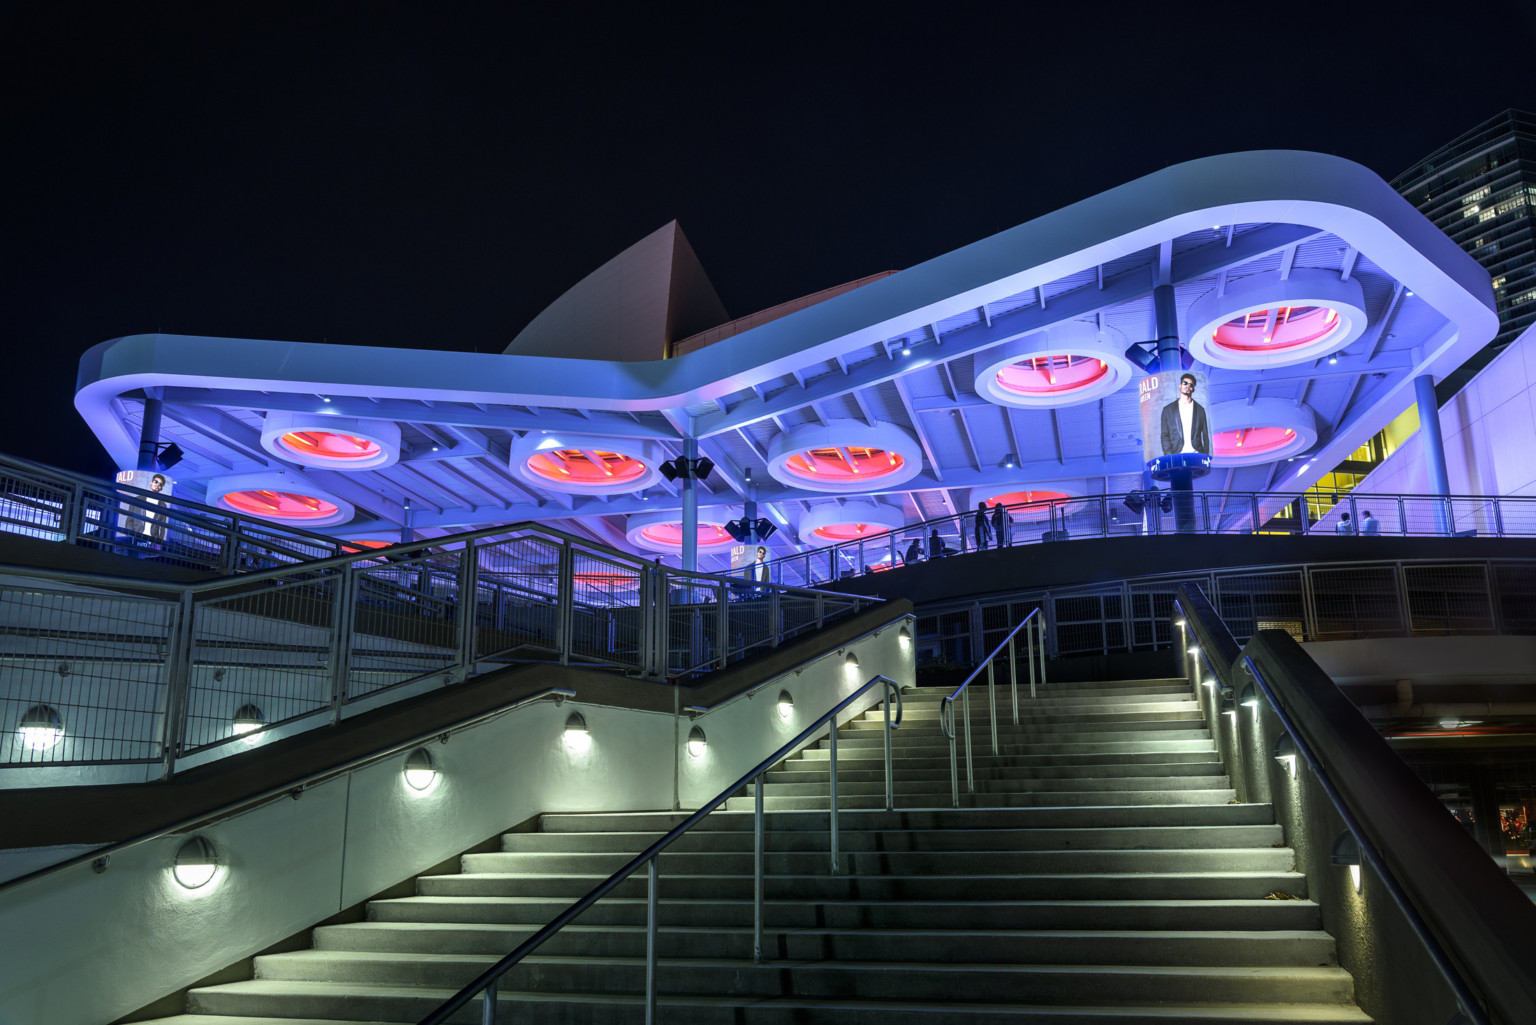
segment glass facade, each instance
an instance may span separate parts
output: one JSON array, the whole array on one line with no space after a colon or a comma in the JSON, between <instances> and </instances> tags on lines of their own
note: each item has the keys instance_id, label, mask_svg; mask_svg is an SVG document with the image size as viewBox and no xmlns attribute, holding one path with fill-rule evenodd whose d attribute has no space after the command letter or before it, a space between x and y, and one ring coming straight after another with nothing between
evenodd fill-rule
<instances>
[{"instance_id":1,"label":"glass facade","mask_svg":"<svg viewBox=\"0 0 1536 1025\"><path fill-rule=\"evenodd\" d=\"M1501 330L1490 345L1477 357L1444 381L1438 389L1442 403L1536 319L1536 115L1510 109L1456 138L1392 180L1391 185L1484 266L1492 276Z\"/></svg>"}]
</instances>

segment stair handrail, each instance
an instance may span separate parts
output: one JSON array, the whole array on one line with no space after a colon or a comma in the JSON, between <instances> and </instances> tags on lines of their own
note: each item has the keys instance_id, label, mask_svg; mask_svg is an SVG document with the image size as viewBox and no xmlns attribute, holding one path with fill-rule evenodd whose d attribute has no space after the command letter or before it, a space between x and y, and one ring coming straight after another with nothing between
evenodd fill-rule
<instances>
[{"instance_id":1,"label":"stair handrail","mask_svg":"<svg viewBox=\"0 0 1536 1025\"><path fill-rule=\"evenodd\" d=\"M1039 683L1045 683L1045 658L1046 650L1043 605L1036 605L1006 636L953 693L940 700L939 724L949 741L953 807L959 807L959 792L957 758L957 741L954 722L954 705L956 698L960 698L965 722L965 754L967 793L975 791L968 687L985 668L987 673L992 750L994 757L999 753L994 662L1005 647L1008 651L1010 685L1014 725L1019 725L1019 705L1015 642L1016 635L1034 621L1036 629L1026 630L1027 660L1029 669L1030 699L1036 698L1036 673L1038 652Z\"/></svg>"},{"instance_id":2,"label":"stair handrail","mask_svg":"<svg viewBox=\"0 0 1536 1025\"><path fill-rule=\"evenodd\" d=\"M406 739L331 766L324 767L242 798L127 839L92 848L69 858L0 882L0 899L13 890L87 863L99 865L99 870L106 870L113 856L162 838L202 829L282 798L296 799L314 786L419 747L489 721L545 699L553 699L558 703L576 697L576 691L567 688L549 687L488 711L482 712L446 725L419 732Z\"/></svg>"},{"instance_id":3,"label":"stair handrail","mask_svg":"<svg viewBox=\"0 0 1536 1025\"><path fill-rule=\"evenodd\" d=\"M1259 632L1221 672L1219 659L1209 660L1227 702L1232 699L1238 670L1253 681L1252 701L1262 695L1356 843L1361 861L1372 866L1385 890L1448 985L1459 1006L1459 1019L1475 1025L1508 1025L1536 1021L1536 964L1518 954L1536 934L1536 906L1524 899L1343 692L1290 635L1277 629ZM1188 621L1204 657L1208 646L1226 656L1239 647L1199 586L1180 585L1173 614ZM1457 879L1455 897L1447 897L1446 877Z\"/></svg>"},{"instance_id":4,"label":"stair handrail","mask_svg":"<svg viewBox=\"0 0 1536 1025\"><path fill-rule=\"evenodd\" d=\"M839 874L836 750L836 716L878 685L886 691L882 701L887 811L894 810L891 733L901 725L903 710L900 684L889 677L876 674L823 715L603 881L507 955L496 962L424 1018L418 1025L440 1025L477 995L483 993L482 1025L495 1025L498 981L504 974L643 866L648 868L645 1023L654 1025L656 1004L656 966L658 882L657 857L679 837L693 828L744 786L754 784L754 963L763 962L763 774L806 744L829 723L829 787L831 875ZM891 699L895 699L896 718L891 717Z\"/></svg>"}]
</instances>

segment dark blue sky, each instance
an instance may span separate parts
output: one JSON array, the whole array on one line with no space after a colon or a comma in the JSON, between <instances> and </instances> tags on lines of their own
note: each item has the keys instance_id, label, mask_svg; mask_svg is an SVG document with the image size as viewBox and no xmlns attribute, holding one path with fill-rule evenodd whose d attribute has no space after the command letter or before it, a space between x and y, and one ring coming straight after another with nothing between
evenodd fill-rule
<instances>
[{"instance_id":1,"label":"dark blue sky","mask_svg":"<svg viewBox=\"0 0 1536 1025\"><path fill-rule=\"evenodd\" d=\"M1210 5L1042 5L996 1L923 5L754 5L202 3L12 4L0 8L0 136L7 152L0 285L13 403L1 414L5 451L101 474L113 469L71 406L77 356L99 340L146 331L498 352L532 316L587 272L666 221L679 218L733 316L876 271L907 266L1159 168L1214 152L1297 147L1346 155L1390 177L1446 140L1508 106L1536 108L1536 4L1505 5L1502 24L1458 25L1444 4Z\"/></svg>"}]
</instances>

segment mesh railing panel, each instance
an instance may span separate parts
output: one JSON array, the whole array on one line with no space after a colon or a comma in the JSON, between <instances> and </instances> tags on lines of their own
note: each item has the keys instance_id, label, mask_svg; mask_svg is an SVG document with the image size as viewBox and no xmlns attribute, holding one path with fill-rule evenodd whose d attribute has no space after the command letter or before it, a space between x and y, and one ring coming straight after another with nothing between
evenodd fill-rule
<instances>
[{"instance_id":1,"label":"mesh railing panel","mask_svg":"<svg viewBox=\"0 0 1536 1025\"><path fill-rule=\"evenodd\" d=\"M572 658L638 669L643 665L641 608L642 572L639 568L613 561L579 549L572 552L572 633L570 652Z\"/></svg>"},{"instance_id":2,"label":"mesh railing panel","mask_svg":"<svg viewBox=\"0 0 1536 1025\"><path fill-rule=\"evenodd\" d=\"M666 663L669 674L682 674L707 670L720 664L719 621L720 590L718 586L672 577L668 582L668 610L666 630Z\"/></svg>"},{"instance_id":3,"label":"mesh railing panel","mask_svg":"<svg viewBox=\"0 0 1536 1025\"><path fill-rule=\"evenodd\" d=\"M1396 569L1392 566L1313 567L1308 574L1313 599L1315 640L1402 635L1406 630L1399 598Z\"/></svg>"},{"instance_id":4,"label":"mesh railing panel","mask_svg":"<svg viewBox=\"0 0 1536 1025\"><path fill-rule=\"evenodd\" d=\"M162 752L162 722L176 602L107 595L12 589L0 593L0 762L3 766L158 761ZM58 737L22 722L35 707L55 712L63 733Z\"/></svg>"},{"instance_id":5,"label":"mesh railing panel","mask_svg":"<svg viewBox=\"0 0 1536 1025\"><path fill-rule=\"evenodd\" d=\"M352 629L352 650L345 699L350 701L405 682L447 670L458 662L458 635L460 554L453 552L400 557L380 565L367 566L357 572Z\"/></svg>"},{"instance_id":6,"label":"mesh railing panel","mask_svg":"<svg viewBox=\"0 0 1536 1025\"><path fill-rule=\"evenodd\" d=\"M478 567L476 659L493 660L524 658L543 660L559 656L560 543L550 537L524 534L513 538L483 543L477 548Z\"/></svg>"},{"instance_id":7,"label":"mesh railing panel","mask_svg":"<svg viewBox=\"0 0 1536 1025\"><path fill-rule=\"evenodd\" d=\"M1486 566L1441 564L1436 565L1410 564L1403 567L1412 632L1416 634L1435 634L1494 633L1496 628Z\"/></svg>"},{"instance_id":8,"label":"mesh railing panel","mask_svg":"<svg viewBox=\"0 0 1536 1025\"><path fill-rule=\"evenodd\" d=\"M1497 596L1502 632L1523 635L1536 634L1536 565L1521 563L1494 563L1491 568Z\"/></svg>"},{"instance_id":9,"label":"mesh railing panel","mask_svg":"<svg viewBox=\"0 0 1536 1025\"><path fill-rule=\"evenodd\" d=\"M1303 572L1299 569L1267 573L1217 574L1214 581L1214 603L1235 639L1245 644L1260 629L1282 629L1301 640L1306 632L1306 604Z\"/></svg>"}]
</instances>

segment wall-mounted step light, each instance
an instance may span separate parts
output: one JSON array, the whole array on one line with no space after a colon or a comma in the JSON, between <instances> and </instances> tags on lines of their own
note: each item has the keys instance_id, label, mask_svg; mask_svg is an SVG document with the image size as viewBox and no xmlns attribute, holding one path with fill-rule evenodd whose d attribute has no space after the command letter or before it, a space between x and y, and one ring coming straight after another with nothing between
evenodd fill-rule
<instances>
[{"instance_id":1,"label":"wall-mounted step light","mask_svg":"<svg viewBox=\"0 0 1536 1025\"><path fill-rule=\"evenodd\" d=\"M17 731L24 748L35 751L45 751L56 745L63 737L65 730L58 712L46 703L29 707L19 721Z\"/></svg>"},{"instance_id":2,"label":"wall-mounted step light","mask_svg":"<svg viewBox=\"0 0 1536 1025\"><path fill-rule=\"evenodd\" d=\"M565 723L563 734L563 742L566 749L574 753L580 753L586 751L591 745L591 735L585 719L580 713L572 712Z\"/></svg>"},{"instance_id":3,"label":"wall-mounted step light","mask_svg":"<svg viewBox=\"0 0 1536 1025\"><path fill-rule=\"evenodd\" d=\"M844 669L845 675L848 681L854 682L858 681L860 664L858 659L854 653L850 652L846 654Z\"/></svg>"},{"instance_id":4,"label":"wall-mounted step light","mask_svg":"<svg viewBox=\"0 0 1536 1025\"><path fill-rule=\"evenodd\" d=\"M173 876L180 885L187 889L198 889L208 884L217 872L218 864L215 850L210 842L202 836L193 836L184 842L177 851L173 867Z\"/></svg>"},{"instance_id":5,"label":"wall-mounted step light","mask_svg":"<svg viewBox=\"0 0 1536 1025\"><path fill-rule=\"evenodd\" d=\"M244 744L253 745L260 741L260 732L267 722L261 709L253 703L247 703L238 708L232 719L231 730L234 735L244 737Z\"/></svg>"},{"instance_id":6,"label":"wall-mounted step light","mask_svg":"<svg viewBox=\"0 0 1536 1025\"><path fill-rule=\"evenodd\" d=\"M1333 865L1349 868L1353 885L1356 892L1360 892L1362 883L1361 872L1361 856L1358 842L1352 833L1346 830L1337 837L1332 846L1330 860Z\"/></svg>"},{"instance_id":7,"label":"wall-mounted step light","mask_svg":"<svg viewBox=\"0 0 1536 1025\"><path fill-rule=\"evenodd\" d=\"M776 707L779 717L786 720L790 718L793 713L793 698L787 690L781 690L778 698Z\"/></svg>"},{"instance_id":8,"label":"wall-mounted step light","mask_svg":"<svg viewBox=\"0 0 1536 1025\"><path fill-rule=\"evenodd\" d=\"M1275 744L1274 757L1281 765L1285 767L1290 778L1295 780L1297 772L1297 749L1294 741L1289 734L1282 734Z\"/></svg>"},{"instance_id":9,"label":"wall-mounted step light","mask_svg":"<svg viewBox=\"0 0 1536 1025\"><path fill-rule=\"evenodd\" d=\"M1239 702L1242 706L1253 709L1256 714L1259 707L1259 696L1257 691L1255 685L1250 683L1242 690Z\"/></svg>"},{"instance_id":10,"label":"wall-mounted step light","mask_svg":"<svg viewBox=\"0 0 1536 1025\"><path fill-rule=\"evenodd\" d=\"M405 762L403 773L406 784L412 789L418 791L427 791L438 778L439 773L431 754L425 748L418 748L410 753Z\"/></svg>"},{"instance_id":11,"label":"wall-mounted step light","mask_svg":"<svg viewBox=\"0 0 1536 1025\"><path fill-rule=\"evenodd\" d=\"M691 728L687 741L687 751L693 757L698 758L704 755L707 745L707 738L701 727L696 725Z\"/></svg>"},{"instance_id":12,"label":"wall-mounted step light","mask_svg":"<svg viewBox=\"0 0 1536 1025\"><path fill-rule=\"evenodd\" d=\"M910 652L912 645L912 636L908 626L903 626L900 630L898 636L900 648L903 653Z\"/></svg>"}]
</instances>

